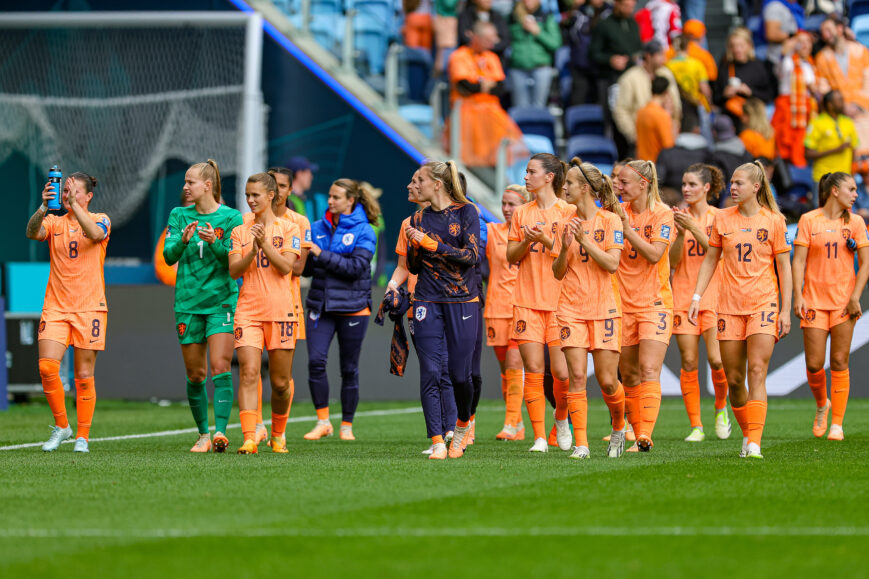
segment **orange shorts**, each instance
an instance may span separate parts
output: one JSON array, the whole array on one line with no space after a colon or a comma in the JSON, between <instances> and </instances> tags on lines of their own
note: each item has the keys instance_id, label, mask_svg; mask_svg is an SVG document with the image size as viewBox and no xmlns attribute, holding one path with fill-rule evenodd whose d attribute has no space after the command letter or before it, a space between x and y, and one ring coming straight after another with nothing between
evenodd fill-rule
<instances>
[{"instance_id":1,"label":"orange shorts","mask_svg":"<svg viewBox=\"0 0 869 579\"><path fill-rule=\"evenodd\" d=\"M770 310L747 315L738 315L718 314L717 327L717 336L719 341L726 340L736 340L743 341L749 336L757 334L764 334L774 336L778 341L778 331L777 327L778 311Z\"/></svg>"},{"instance_id":2,"label":"orange shorts","mask_svg":"<svg viewBox=\"0 0 869 579\"><path fill-rule=\"evenodd\" d=\"M550 345L560 346L560 329L554 311L536 310L514 306L514 310L512 338L520 344L532 342Z\"/></svg>"},{"instance_id":3,"label":"orange shorts","mask_svg":"<svg viewBox=\"0 0 869 579\"><path fill-rule=\"evenodd\" d=\"M673 329L672 333L678 335L699 335L703 334L710 329L716 328L718 315L713 311L705 310L699 312L697 325L692 324L689 320L687 311L675 311L673 318Z\"/></svg>"},{"instance_id":4,"label":"orange shorts","mask_svg":"<svg viewBox=\"0 0 869 579\"><path fill-rule=\"evenodd\" d=\"M623 312L622 323L622 347L635 346L642 340L652 340L669 344L672 332L672 321L673 315L671 311L651 311L647 312Z\"/></svg>"},{"instance_id":5,"label":"orange shorts","mask_svg":"<svg viewBox=\"0 0 869 579\"><path fill-rule=\"evenodd\" d=\"M613 318L601 320L580 320L559 317L561 348L583 348L589 351L604 350L620 351L622 322L621 318Z\"/></svg>"},{"instance_id":6,"label":"orange shorts","mask_svg":"<svg viewBox=\"0 0 869 579\"><path fill-rule=\"evenodd\" d=\"M38 339L55 341L67 346L71 345L79 349L101 351L105 350L105 339L107 312L66 313L53 311L43 311L38 330Z\"/></svg>"},{"instance_id":7,"label":"orange shorts","mask_svg":"<svg viewBox=\"0 0 869 579\"><path fill-rule=\"evenodd\" d=\"M823 310L807 309L805 318L800 320L800 328L815 328L829 331L833 327L850 320L848 313L847 313L844 308L836 310Z\"/></svg>"},{"instance_id":8,"label":"orange shorts","mask_svg":"<svg viewBox=\"0 0 869 579\"><path fill-rule=\"evenodd\" d=\"M304 311L302 307L295 311L297 320L302 320L302 323L295 323L296 326L294 330L296 333L295 337L296 341L306 339L306 325L304 322Z\"/></svg>"},{"instance_id":9,"label":"orange shorts","mask_svg":"<svg viewBox=\"0 0 869 579\"><path fill-rule=\"evenodd\" d=\"M487 346L496 347L517 347L516 341L511 338L513 324L513 320L509 318L486 318L485 321L487 341Z\"/></svg>"},{"instance_id":10,"label":"orange shorts","mask_svg":"<svg viewBox=\"0 0 869 579\"><path fill-rule=\"evenodd\" d=\"M276 350L290 350L295 349L296 336L298 324L294 322L273 322L251 321L236 317L234 331L235 349L247 346L267 351Z\"/></svg>"}]
</instances>

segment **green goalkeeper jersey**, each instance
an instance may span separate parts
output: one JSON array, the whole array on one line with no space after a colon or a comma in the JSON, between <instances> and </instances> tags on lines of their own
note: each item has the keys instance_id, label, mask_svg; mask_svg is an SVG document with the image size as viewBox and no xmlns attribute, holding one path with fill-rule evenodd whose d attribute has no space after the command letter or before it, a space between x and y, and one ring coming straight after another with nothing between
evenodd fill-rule
<instances>
[{"instance_id":1,"label":"green goalkeeper jersey","mask_svg":"<svg viewBox=\"0 0 869 579\"><path fill-rule=\"evenodd\" d=\"M179 313L200 314L212 314L235 311L238 294L238 283L230 277L228 269L228 254L231 247L231 231L243 222L240 212L223 204L212 214L201 214L192 206L174 208L169 217L164 249L164 258L169 265L178 263L175 296L175 311ZM193 221L198 221L198 228L206 228L208 223L215 231L217 239L211 244L202 241L196 232L186 245L181 240L185 227Z\"/></svg>"}]
</instances>

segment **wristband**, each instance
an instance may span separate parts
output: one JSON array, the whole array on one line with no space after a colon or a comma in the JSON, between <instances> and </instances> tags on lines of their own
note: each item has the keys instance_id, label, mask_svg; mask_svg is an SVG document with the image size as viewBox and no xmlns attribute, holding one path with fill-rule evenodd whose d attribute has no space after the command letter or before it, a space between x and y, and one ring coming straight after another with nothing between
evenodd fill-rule
<instances>
[{"instance_id":1,"label":"wristband","mask_svg":"<svg viewBox=\"0 0 869 579\"><path fill-rule=\"evenodd\" d=\"M692 302L695 301L701 301L702 297L700 294L697 294L695 293L692 298Z\"/></svg>"},{"instance_id":2,"label":"wristband","mask_svg":"<svg viewBox=\"0 0 869 579\"><path fill-rule=\"evenodd\" d=\"M398 290L399 286L397 282L393 279L392 279L387 283L387 288L394 290Z\"/></svg>"}]
</instances>

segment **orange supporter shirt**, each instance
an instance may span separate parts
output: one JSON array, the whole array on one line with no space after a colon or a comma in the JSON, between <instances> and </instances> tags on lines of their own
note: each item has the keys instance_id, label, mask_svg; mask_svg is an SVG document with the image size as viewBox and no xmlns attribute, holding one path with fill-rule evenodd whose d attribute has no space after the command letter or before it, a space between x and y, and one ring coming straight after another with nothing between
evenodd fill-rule
<instances>
[{"instance_id":1,"label":"orange supporter shirt","mask_svg":"<svg viewBox=\"0 0 869 579\"><path fill-rule=\"evenodd\" d=\"M765 157L773 160L776 156L775 142L774 137L765 138L757 131L746 129L741 132L739 136L743 143L748 153L753 157Z\"/></svg>"},{"instance_id":2,"label":"orange supporter shirt","mask_svg":"<svg viewBox=\"0 0 869 579\"><path fill-rule=\"evenodd\" d=\"M488 223L487 228L487 237L486 254L489 264L489 274L484 315L485 319L513 318L513 293L519 266L507 262L506 254L509 223Z\"/></svg>"},{"instance_id":3,"label":"orange supporter shirt","mask_svg":"<svg viewBox=\"0 0 869 579\"><path fill-rule=\"evenodd\" d=\"M656 101L651 101L638 111L636 119L637 134L636 149L638 158L655 162L660 152L664 149L673 147L675 142L673 131L673 117L660 105Z\"/></svg>"},{"instance_id":4,"label":"orange supporter shirt","mask_svg":"<svg viewBox=\"0 0 869 579\"><path fill-rule=\"evenodd\" d=\"M488 80L494 82L504 81L506 77L499 57L493 51L484 51L476 54L469 46L462 46L454 51L450 56L448 64L448 71L451 88L450 99L451 103L459 98L465 98L478 102L486 102L499 103L499 97L495 95L481 92L462 97L457 88L457 83L464 80L476 85L482 80Z\"/></svg>"},{"instance_id":5,"label":"orange supporter shirt","mask_svg":"<svg viewBox=\"0 0 869 579\"><path fill-rule=\"evenodd\" d=\"M259 248L256 256L242 276L243 283L239 294L236 317L252 321L273 322L280 321L284 322L296 321L295 304L292 285L288 281L288 276L282 275L276 268L272 267L265 253ZM271 225L266 227L265 238L282 254L293 254L298 257L301 253L301 238L298 226L285 219L275 219ZM250 230L254 223L253 218L248 218L231 232L232 248L229 253L243 256L252 250L253 240Z\"/></svg>"},{"instance_id":6,"label":"orange supporter shirt","mask_svg":"<svg viewBox=\"0 0 869 579\"><path fill-rule=\"evenodd\" d=\"M111 227L110 219L104 214L88 213L89 217L106 231L106 236L99 243L89 239L71 212L63 216L49 215L44 218L42 225L47 235L41 240L49 242L50 272L44 302L43 310L66 313L99 312L107 312L107 304L105 296L104 263Z\"/></svg>"},{"instance_id":7,"label":"orange supporter shirt","mask_svg":"<svg viewBox=\"0 0 869 579\"><path fill-rule=\"evenodd\" d=\"M701 265L706 255L706 251L690 232L686 231L684 235L684 241L680 258L672 278L672 287L675 311L687 311L690 307ZM720 271L717 267L700 303L700 311L716 311ZM705 232L708 239L711 235L713 220L719 209L710 206L701 220L697 220L699 225Z\"/></svg>"},{"instance_id":8,"label":"orange supporter shirt","mask_svg":"<svg viewBox=\"0 0 869 579\"><path fill-rule=\"evenodd\" d=\"M779 306L778 282L775 270L775 255L790 252L784 218L765 207L752 217L740 215L738 205L719 211L714 218L709 245L722 248L722 261L717 268L721 270L717 307L717 313L732 315L750 315Z\"/></svg>"},{"instance_id":9,"label":"orange supporter shirt","mask_svg":"<svg viewBox=\"0 0 869 579\"><path fill-rule=\"evenodd\" d=\"M618 280L615 275L610 273L599 266L575 240L569 246L567 256L567 270L563 279L562 288L557 311L560 317L578 320L600 320L621 317L621 303ZM614 249L624 249L624 240L621 220L613 213L599 209L591 220L582 222L583 231L588 238L603 251ZM557 258L561 248L564 226L559 227L559 234L552 255Z\"/></svg>"},{"instance_id":10,"label":"orange supporter shirt","mask_svg":"<svg viewBox=\"0 0 869 579\"><path fill-rule=\"evenodd\" d=\"M674 220L672 210L662 202L655 203L654 207L638 214L633 213L630 203L626 202L621 204L632 228L648 243L661 242L666 244L665 250L660 260L656 263L651 263L636 251L626 238L617 273L621 294L623 311L629 312L672 310L673 306L672 290L669 279L670 271L668 250L674 228Z\"/></svg>"},{"instance_id":11,"label":"orange supporter shirt","mask_svg":"<svg viewBox=\"0 0 869 579\"><path fill-rule=\"evenodd\" d=\"M299 230L299 235L301 239L301 250L308 250L312 247L311 228L309 220L304 216L290 209L288 209L284 215L280 218L295 224ZM290 274L291 284L293 291L295 312L300 321L303 317L303 306L301 297L300 276ZM253 213L245 214L245 220L249 214L252 221L253 219Z\"/></svg>"},{"instance_id":12,"label":"orange supporter shirt","mask_svg":"<svg viewBox=\"0 0 869 579\"><path fill-rule=\"evenodd\" d=\"M815 209L803 215L799 220L798 231L794 244L808 248L804 283L802 294L808 308L823 310L842 310L846 307L854 288L856 277L854 269L854 253L845 246L847 239L852 238L857 242L857 248L869 246L865 221L859 216L851 212L849 222L845 223L841 218L830 220L824 216L822 209Z\"/></svg>"},{"instance_id":13,"label":"orange supporter shirt","mask_svg":"<svg viewBox=\"0 0 869 579\"><path fill-rule=\"evenodd\" d=\"M408 241L406 235L406 229L410 224L411 217L407 217L402 223L400 229L397 240L395 251L397 255L406 257L407 253ZM415 289L417 281L417 275L408 272L407 285L408 292L412 294Z\"/></svg>"},{"instance_id":14,"label":"orange supporter shirt","mask_svg":"<svg viewBox=\"0 0 869 579\"><path fill-rule=\"evenodd\" d=\"M528 252L520 261L513 293L513 305L541 311L555 311L558 305L561 283L555 279L552 269L553 258L550 251L540 243L536 242L530 245ZM575 207L558 198L555 203L547 209L541 209L535 200L516 209L512 218L507 241L521 242L524 238L523 226L531 227L538 226L553 240L557 235L558 226L567 222L575 215Z\"/></svg>"}]
</instances>

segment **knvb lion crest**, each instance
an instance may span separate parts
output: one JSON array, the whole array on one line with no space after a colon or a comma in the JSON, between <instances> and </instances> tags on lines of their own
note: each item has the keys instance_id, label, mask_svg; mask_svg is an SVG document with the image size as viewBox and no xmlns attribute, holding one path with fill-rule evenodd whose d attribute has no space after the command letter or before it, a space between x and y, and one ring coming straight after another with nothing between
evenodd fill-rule
<instances>
[{"instance_id":1,"label":"knvb lion crest","mask_svg":"<svg viewBox=\"0 0 869 579\"><path fill-rule=\"evenodd\" d=\"M805 318L807 322L813 322L816 318L816 310L812 309L808 309L805 314Z\"/></svg>"},{"instance_id":2,"label":"knvb lion crest","mask_svg":"<svg viewBox=\"0 0 869 579\"><path fill-rule=\"evenodd\" d=\"M417 321L422 321L426 318L427 314L427 308L424 306L418 306L415 310L414 316Z\"/></svg>"},{"instance_id":3,"label":"knvb lion crest","mask_svg":"<svg viewBox=\"0 0 869 579\"><path fill-rule=\"evenodd\" d=\"M646 225L643 230L645 238L650 239L652 235L653 227L650 225Z\"/></svg>"},{"instance_id":4,"label":"knvb lion crest","mask_svg":"<svg viewBox=\"0 0 869 579\"><path fill-rule=\"evenodd\" d=\"M239 340L242 338L243 334L243 330L241 327L237 327L234 332L234 336L235 340Z\"/></svg>"},{"instance_id":5,"label":"knvb lion crest","mask_svg":"<svg viewBox=\"0 0 869 579\"><path fill-rule=\"evenodd\" d=\"M461 229L459 224L454 222L449 224L449 232L451 236L457 237L459 234Z\"/></svg>"},{"instance_id":6,"label":"knvb lion crest","mask_svg":"<svg viewBox=\"0 0 869 579\"><path fill-rule=\"evenodd\" d=\"M516 323L516 333L521 334L525 332L527 327L526 322L525 320L518 320Z\"/></svg>"},{"instance_id":7,"label":"knvb lion crest","mask_svg":"<svg viewBox=\"0 0 869 579\"><path fill-rule=\"evenodd\" d=\"M676 314L678 315L674 315L673 322L673 328L677 328L681 326L682 320L681 315Z\"/></svg>"},{"instance_id":8,"label":"knvb lion crest","mask_svg":"<svg viewBox=\"0 0 869 579\"><path fill-rule=\"evenodd\" d=\"M560 336L561 340L567 340L570 336L571 332L569 327L562 327L560 331Z\"/></svg>"},{"instance_id":9,"label":"knvb lion crest","mask_svg":"<svg viewBox=\"0 0 869 579\"><path fill-rule=\"evenodd\" d=\"M41 320L39 325L38 332L39 333L45 332L44 331L46 326L46 322Z\"/></svg>"},{"instance_id":10,"label":"knvb lion crest","mask_svg":"<svg viewBox=\"0 0 869 579\"><path fill-rule=\"evenodd\" d=\"M724 319L719 318L717 322L717 329L718 333L722 333L725 332L726 328L726 323Z\"/></svg>"},{"instance_id":11,"label":"knvb lion crest","mask_svg":"<svg viewBox=\"0 0 869 579\"><path fill-rule=\"evenodd\" d=\"M757 230L756 235L758 241L762 243L767 241L768 239L768 230L762 228Z\"/></svg>"},{"instance_id":12,"label":"knvb lion crest","mask_svg":"<svg viewBox=\"0 0 869 579\"><path fill-rule=\"evenodd\" d=\"M487 335L489 339L494 339L495 337L495 330L493 327L489 327L487 330Z\"/></svg>"},{"instance_id":13,"label":"knvb lion crest","mask_svg":"<svg viewBox=\"0 0 869 579\"><path fill-rule=\"evenodd\" d=\"M281 249L283 245L283 237L279 236L273 236L272 239L272 243L273 247L277 249Z\"/></svg>"},{"instance_id":14,"label":"knvb lion crest","mask_svg":"<svg viewBox=\"0 0 869 579\"><path fill-rule=\"evenodd\" d=\"M851 236L851 232L849 228L843 228L841 231L843 239L848 240Z\"/></svg>"},{"instance_id":15,"label":"knvb lion crest","mask_svg":"<svg viewBox=\"0 0 869 579\"><path fill-rule=\"evenodd\" d=\"M594 231L593 238L595 242L600 243L604 241L605 235L605 231L601 229L598 229Z\"/></svg>"},{"instance_id":16,"label":"knvb lion crest","mask_svg":"<svg viewBox=\"0 0 869 579\"><path fill-rule=\"evenodd\" d=\"M178 333L179 337L183 337L184 336L186 332L187 326L185 323L179 323L176 328Z\"/></svg>"},{"instance_id":17,"label":"knvb lion crest","mask_svg":"<svg viewBox=\"0 0 869 579\"><path fill-rule=\"evenodd\" d=\"M219 227L214 230L214 231L216 239L221 240L224 238L225 232L224 228Z\"/></svg>"}]
</instances>

